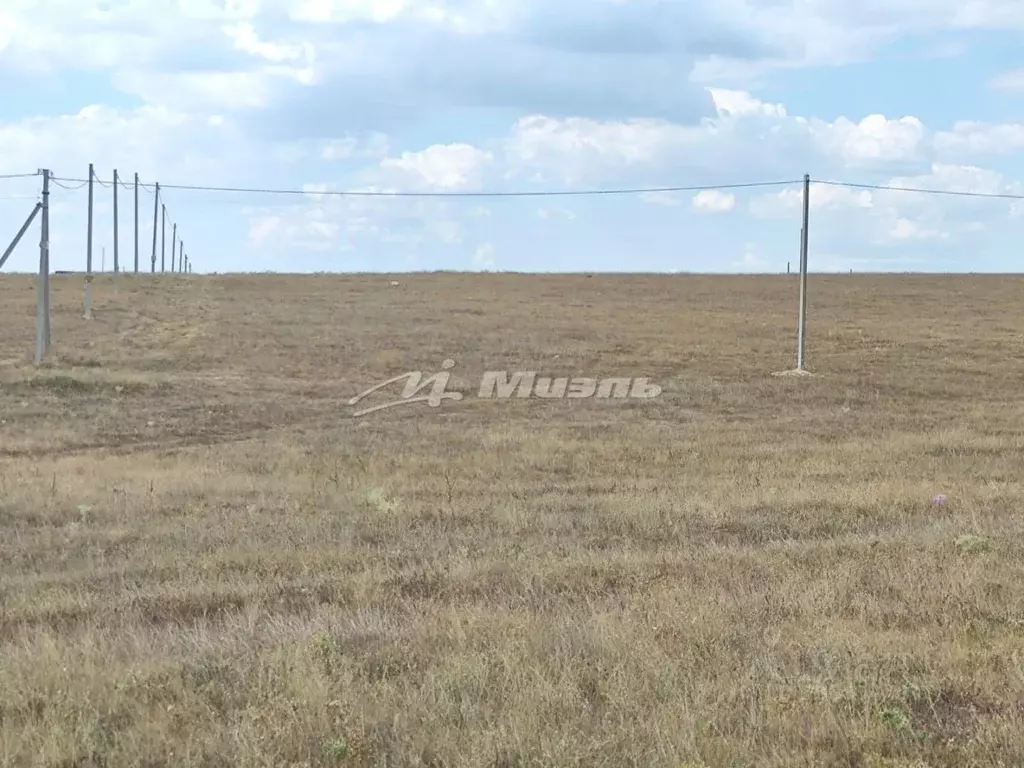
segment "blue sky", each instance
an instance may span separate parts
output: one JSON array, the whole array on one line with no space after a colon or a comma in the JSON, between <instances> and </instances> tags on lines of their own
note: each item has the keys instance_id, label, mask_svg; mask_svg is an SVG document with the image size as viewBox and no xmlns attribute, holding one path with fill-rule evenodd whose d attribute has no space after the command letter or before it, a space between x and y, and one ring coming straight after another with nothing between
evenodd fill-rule
<instances>
[{"instance_id":1,"label":"blue sky","mask_svg":"<svg viewBox=\"0 0 1024 768\"><path fill-rule=\"evenodd\" d=\"M233 193L166 188L162 198L198 271L382 271L433 270L781 272L799 256L800 185L598 197L346 197L319 192L366 191L450 193L712 186L802 178L1014 195L1024 191L1024 3L1014 0L561 0L4 0L0 22L0 175L50 168L61 178L84 178L91 161L104 182L138 172L144 183L305 190L307 194ZM1024 202L815 185L812 190L810 265L819 271L1019 271ZM67 182L53 189L51 221L54 269L85 268L87 191ZM5 246L35 202L40 180L0 180L0 238ZM112 190L96 185L94 261L112 267ZM121 260L132 260L132 194L120 195ZM33 271L37 257L35 234L23 240L4 271ZM144 189L140 202L142 263L148 268L153 198Z\"/></svg>"}]
</instances>

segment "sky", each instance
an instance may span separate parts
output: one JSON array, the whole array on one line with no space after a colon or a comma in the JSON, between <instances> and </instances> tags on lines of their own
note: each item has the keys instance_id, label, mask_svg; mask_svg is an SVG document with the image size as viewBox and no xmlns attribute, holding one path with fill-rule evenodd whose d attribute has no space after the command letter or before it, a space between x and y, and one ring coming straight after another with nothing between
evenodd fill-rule
<instances>
[{"instance_id":1,"label":"sky","mask_svg":"<svg viewBox=\"0 0 1024 768\"><path fill-rule=\"evenodd\" d=\"M114 268L113 173L119 173L117 238L121 268L134 269L134 174L139 174L139 267L151 269L155 181L167 218L157 233L157 267L177 249L177 235L196 272L397 272L427 270L698 272L784 272L799 261L803 174L810 174L809 270L826 272L1015 272L1024 264L1024 196L1024 4L1020 0L276 0L5 0L0 8L0 176L51 170L51 266L57 270L85 270L89 163L94 165L93 269ZM41 176L0 180L0 248L5 248L41 196ZM9 258L4 272L37 270L39 237L36 225ZM469 193L597 192L612 194L486 196ZM878 186L975 193L969 196L870 188ZM184 186L267 191L217 191Z\"/></svg>"}]
</instances>

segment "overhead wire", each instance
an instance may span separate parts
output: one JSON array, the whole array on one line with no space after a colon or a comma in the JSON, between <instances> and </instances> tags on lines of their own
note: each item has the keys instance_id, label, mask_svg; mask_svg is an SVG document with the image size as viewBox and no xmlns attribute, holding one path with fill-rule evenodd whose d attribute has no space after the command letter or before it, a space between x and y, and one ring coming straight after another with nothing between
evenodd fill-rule
<instances>
[{"instance_id":1,"label":"overhead wire","mask_svg":"<svg viewBox=\"0 0 1024 768\"><path fill-rule=\"evenodd\" d=\"M571 196L623 195L707 191L714 190L782 186L802 183L802 180L784 180L782 181L754 182L727 184L638 188L621 188L574 190L477 191L431 192L353 190L332 190L214 186L171 184L160 183L160 189L255 194L369 197L442 197L446 198L455 197L538 197ZM61 181L73 183L82 181L81 179L61 177Z\"/></svg>"},{"instance_id":2,"label":"overhead wire","mask_svg":"<svg viewBox=\"0 0 1024 768\"><path fill-rule=\"evenodd\" d=\"M812 180L812 183L833 186L882 191L891 191L955 196L1002 199L1024 200L1024 194L982 192L963 190L949 190L870 184L825 180Z\"/></svg>"},{"instance_id":3,"label":"overhead wire","mask_svg":"<svg viewBox=\"0 0 1024 768\"><path fill-rule=\"evenodd\" d=\"M433 191L337 190L324 190L297 188L248 187L179 184L159 184L160 189L189 191L251 194L352 197L472 198L531 197L574 197L673 193L788 186L803 183L803 178L790 180L678 186L558 190ZM954 196L1016 200L1024 200L1024 193L991 192L861 183L812 178L810 183L833 186L871 190ZM88 179L50 175L56 185L69 190L79 189L90 183ZM2 175L0 179L15 179L39 176L41 172ZM154 192L157 185L140 182L139 187L148 192ZM133 190L134 184L119 178L119 184L126 190ZM113 184L94 176L94 181L108 189ZM78 184L68 188L67 184Z\"/></svg>"}]
</instances>

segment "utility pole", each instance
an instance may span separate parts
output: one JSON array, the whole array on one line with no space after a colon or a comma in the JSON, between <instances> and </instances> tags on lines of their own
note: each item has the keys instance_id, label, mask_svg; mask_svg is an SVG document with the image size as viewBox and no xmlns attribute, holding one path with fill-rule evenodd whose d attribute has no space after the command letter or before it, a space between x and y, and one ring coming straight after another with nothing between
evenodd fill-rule
<instances>
[{"instance_id":1,"label":"utility pole","mask_svg":"<svg viewBox=\"0 0 1024 768\"><path fill-rule=\"evenodd\" d=\"M139 203L138 192L139 180L138 173L134 173L134 273L138 275L139 269Z\"/></svg>"},{"instance_id":2,"label":"utility pole","mask_svg":"<svg viewBox=\"0 0 1024 768\"><path fill-rule=\"evenodd\" d=\"M92 282L93 278L92 255L93 241L94 179L94 167L91 162L89 166L88 189L88 210L87 233L87 260L85 281L84 314L85 319L92 319Z\"/></svg>"},{"instance_id":3,"label":"utility pole","mask_svg":"<svg viewBox=\"0 0 1024 768\"><path fill-rule=\"evenodd\" d=\"M41 211L42 216L41 223L39 269L37 295L36 342L34 361L36 365L40 365L48 352L50 339L49 326L49 193L50 170L42 168L43 180L43 185Z\"/></svg>"},{"instance_id":4,"label":"utility pole","mask_svg":"<svg viewBox=\"0 0 1024 768\"><path fill-rule=\"evenodd\" d=\"M799 317L798 322L798 351L797 370L802 372L805 368L806 318L807 296L808 242L810 179L809 173L804 175L802 223L800 249Z\"/></svg>"},{"instance_id":5,"label":"utility pole","mask_svg":"<svg viewBox=\"0 0 1024 768\"><path fill-rule=\"evenodd\" d=\"M160 195L159 182L155 182L155 190L153 220L152 248L151 259L151 273L156 273L156 255L157 233L159 206L159 199Z\"/></svg>"},{"instance_id":6,"label":"utility pole","mask_svg":"<svg viewBox=\"0 0 1024 768\"><path fill-rule=\"evenodd\" d=\"M51 171L44 169L41 218L41 248L42 254L45 258L45 289L44 293L45 307L44 323L45 337L45 343L44 354L48 354L51 346L51 317L50 252L50 230L49 183L51 179Z\"/></svg>"},{"instance_id":7,"label":"utility pole","mask_svg":"<svg viewBox=\"0 0 1024 768\"><path fill-rule=\"evenodd\" d=\"M113 172L113 224L114 228L113 237L113 270L116 275L119 271L119 248L118 205L118 173L116 169Z\"/></svg>"},{"instance_id":8,"label":"utility pole","mask_svg":"<svg viewBox=\"0 0 1024 768\"><path fill-rule=\"evenodd\" d=\"M165 253L166 215L166 209L165 205L161 204L161 272L166 272Z\"/></svg>"}]
</instances>

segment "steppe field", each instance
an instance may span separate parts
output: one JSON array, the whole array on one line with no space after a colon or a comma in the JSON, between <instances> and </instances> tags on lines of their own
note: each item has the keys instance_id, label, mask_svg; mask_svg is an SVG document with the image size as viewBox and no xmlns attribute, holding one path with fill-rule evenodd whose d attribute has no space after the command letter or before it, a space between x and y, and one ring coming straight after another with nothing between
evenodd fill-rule
<instances>
[{"instance_id":1,"label":"steppe field","mask_svg":"<svg viewBox=\"0 0 1024 768\"><path fill-rule=\"evenodd\" d=\"M82 275L53 278L52 362L33 368L34 278L0 275L0 765L45 768L371 766L774 768L801 766L960 768L1024 765L1024 276L810 276L806 377L771 375L795 367L797 277L430 275L389 276L97 276L92 321L82 319ZM477 390L486 370L571 377L646 377L664 391L652 399L481 399ZM408 371L438 372L446 358L463 401L407 404L354 418L353 395ZM400 397L400 383L359 403L377 404Z\"/></svg>"}]
</instances>

